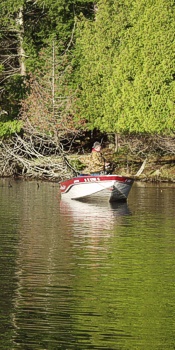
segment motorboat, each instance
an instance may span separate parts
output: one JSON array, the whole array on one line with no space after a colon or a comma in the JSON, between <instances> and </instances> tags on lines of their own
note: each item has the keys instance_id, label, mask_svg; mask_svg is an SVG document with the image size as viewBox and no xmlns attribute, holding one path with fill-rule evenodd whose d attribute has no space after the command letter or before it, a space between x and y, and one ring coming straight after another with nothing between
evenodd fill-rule
<instances>
[{"instance_id":1,"label":"motorboat","mask_svg":"<svg viewBox=\"0 0 175 350\"><path fill-rule=\"evenodd\" d=\"M130 191L134 181L134 179L130 177L119 175L106 175L102 174L96 175L85 175L83 174L76 177L60 182L61 197L65 199L84 200L91 200L102 199L107 199L111 202L115 202L123 200L127 200Z\"/></svg>"}]
</instances>

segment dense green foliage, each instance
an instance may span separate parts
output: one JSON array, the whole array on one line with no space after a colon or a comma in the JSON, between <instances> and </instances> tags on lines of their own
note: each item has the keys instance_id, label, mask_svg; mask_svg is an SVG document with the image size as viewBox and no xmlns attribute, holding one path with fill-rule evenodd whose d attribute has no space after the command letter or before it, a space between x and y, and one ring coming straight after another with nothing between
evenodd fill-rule
<instances>
[{"instance_id":1,"label":"dense green foliage","mask_svg":"<svg viewBox=\"0 0 175 350\"><path fill-rule=\"evenodd\" d=\"M76 48L79 67L77 74L77 81L79 81L79 109L88 121L90 129L96 127L104 131L166 133L174 130L175 124L175 40L174 26L175 22L174 2L170 0L158 0L154 2L150 0L134 0L130 1L124 0L102 0L99 4L99 8L95 22L85 20L80 22Z\"/></svg>"},{"instance_id":2,"label":"dense green foliage","mask_svg":"<svg viewBox=\"0 0 175 350\"><path fill-rule=\"evenodd\" d=\"M0 122L0 137L6 137L11 135L15 133L19 133L22 127L22 123L20 121L14 120L12 121L10 121Z\"/></svg>"},{"instance_id":3,"label":"dense green foliage","mask_svg":"<svg viewBox=\"0 0 175 350\"><path fill-rule=\"evenodd\" d=\"M55 75L60 78L54 81L55 86L56 98L69 101L69 108L66 102L58 111L72 118L80 125L92 130L96 128L103 132L140 132L168 134L174 131L175 123L175 38L174 27L175 21L174 0L107 0L90 1L86 0L26 0L1 0L0 5L1 16L0 21L1 30L0 35L1 44L0 55L0 100L1 104L0 111L5 110L7 118L2 119L0 129L4 130L3 123L19 119L21 107L25 105L26 83L31 72L40 85L41 90L45 84L44 80L47 75L48 82L53 82L52 51L53 41L55 46ZM30 95L27 87L27 104L29 100L37 100L39 96ZM48 100L52 101L53 89L50 84L50 93L47 88ZM48 120L48 113L42 113L42 118ZM51 111L50 107L46 110ZM0 131L1 136L4 132Z\"/></svg>"}]
</instances>

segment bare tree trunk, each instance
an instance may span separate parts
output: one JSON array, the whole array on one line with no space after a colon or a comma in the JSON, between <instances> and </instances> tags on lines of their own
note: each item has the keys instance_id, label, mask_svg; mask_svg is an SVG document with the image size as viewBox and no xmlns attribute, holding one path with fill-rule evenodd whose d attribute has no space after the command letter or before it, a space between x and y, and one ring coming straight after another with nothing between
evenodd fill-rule
<instances>
[{"instance_id":1,"label":"bare tree trunk","mask_svg":"<svg viewBox=\"0 0 175 350\"><path fill-rule=\"evenodd\" d=\"M119 148L119 134L117 133L115 133L115 152L117 152Z\"/></svg>"},{"instance_id":2,"label":"bare tree trunk","mask_svg":"<svg viewBox=\"0 0 175 350\"><path fill-rule=\"evenodd\" d=\"M52 53L52 99L53 113L53 117L55 117L55 44L53 40Z\"/></svg>"},{"instance_id":3,"label":"bare tree trunk","mask_svg":"<svg viewBox=\"0 0 175 350\"><path fill-rule=\"evenodd\" d=\"M94 3L93 5L93 9L95 17L95 20L97 20L98 7L97 3Z\"/></svg>"},{"instance_id":4,"label":"bare tree trunk","mask_svg":"<svg viewBox=\"0 0 175 350\"><path fill-rule=\"evenodd\" d=\"M18 36L19 42L18 53L19 55L20 71L21 76L25 76L26 74L25 56L24 45L24 23L23 10L23 6L21 6L18 13L16 21L18 26L19 26Z\"/></svg>"}]
</instances>

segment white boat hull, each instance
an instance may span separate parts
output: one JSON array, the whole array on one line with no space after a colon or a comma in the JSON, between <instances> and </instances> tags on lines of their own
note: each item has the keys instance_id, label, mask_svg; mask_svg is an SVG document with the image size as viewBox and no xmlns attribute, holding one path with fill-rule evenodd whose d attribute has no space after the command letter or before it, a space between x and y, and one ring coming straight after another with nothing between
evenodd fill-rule
<instances>
[{"instance_id":1,"label":"white boat hull","mask_svg":"<svg viewBox=\"0 0 175 350\"><path fill-rule=\"evenodd\" d=\"M80 200L84 199L89 200L89 199L94 200L101 198L106 198L111 202L119 201L122 200L126 200L128 196L134 181L133 179L126 177L114 175L102 175L98 176L82 176L78 177L62 182L60 186L62 198L69 199L73 199Z\"/></svg>"}]
</instances>

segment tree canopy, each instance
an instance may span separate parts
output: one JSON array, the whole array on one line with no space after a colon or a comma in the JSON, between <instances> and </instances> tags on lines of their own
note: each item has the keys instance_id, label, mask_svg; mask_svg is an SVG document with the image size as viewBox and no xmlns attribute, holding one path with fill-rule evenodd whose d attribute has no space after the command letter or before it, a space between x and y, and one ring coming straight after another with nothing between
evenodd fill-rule
<instances>
[{"instance_id":1,"label":"tree canopy","mask_svg":"<svg viewBox=\"0 0 175 350\"><path fill-rule=\"evenodd\" d=\"M0 22L1 27L0 34L1 45L0 54L0 99L1 103L0 112L0 135L10 134L9 129L13 134L15 125L18 132L22 121L18 124L22 110L30 114L31 120L36 121L39 117L29 107L33 98L43 109L47 106L37 101L38 97L34 96L33 81L30 89L31 75L40 86L38 91L47 86L48 101L53 102L53 85L56 98L66 102L59 106L59 112L53 118L60 118L61 113L67 118L68 122L76 121L77 125L92 130L96 128L103 132L128 133L155 133L168 134L174 131L175 125L175 33L174 29L175 19L175 0L99 0L95 1L81 0L2 0L0 4L1 15ZM45 117L45 124L49 125L54 109L49 106L46 113L42 113L41 125ZM53 55L52 51L53 41L55 46L55 60L49 65ZM15 121L11 129L5 127L4 123ZM55 69L55 79L53 79L53 64ZM40 100L44 99L41 93Z\"/></svg>"},{"instance_id":2,"label":"tree canopy","mask_svg":"<svg viewBox=\"0 0 175 350\"><path fill-rule=\"evenodd\" d=\"M76 46L78 67L76 80L79 84L79 97L77 107L81 114L86 117L90 129L96 127L103 131L130 132L168 133L174 130L175 124L175 39L174 26L175 22L174 1L168 0L134 0L130 1L126 0L100 0L98 6L98 10L95 21L84 20L79 23Z\"/></svg>"}]
</instances>

